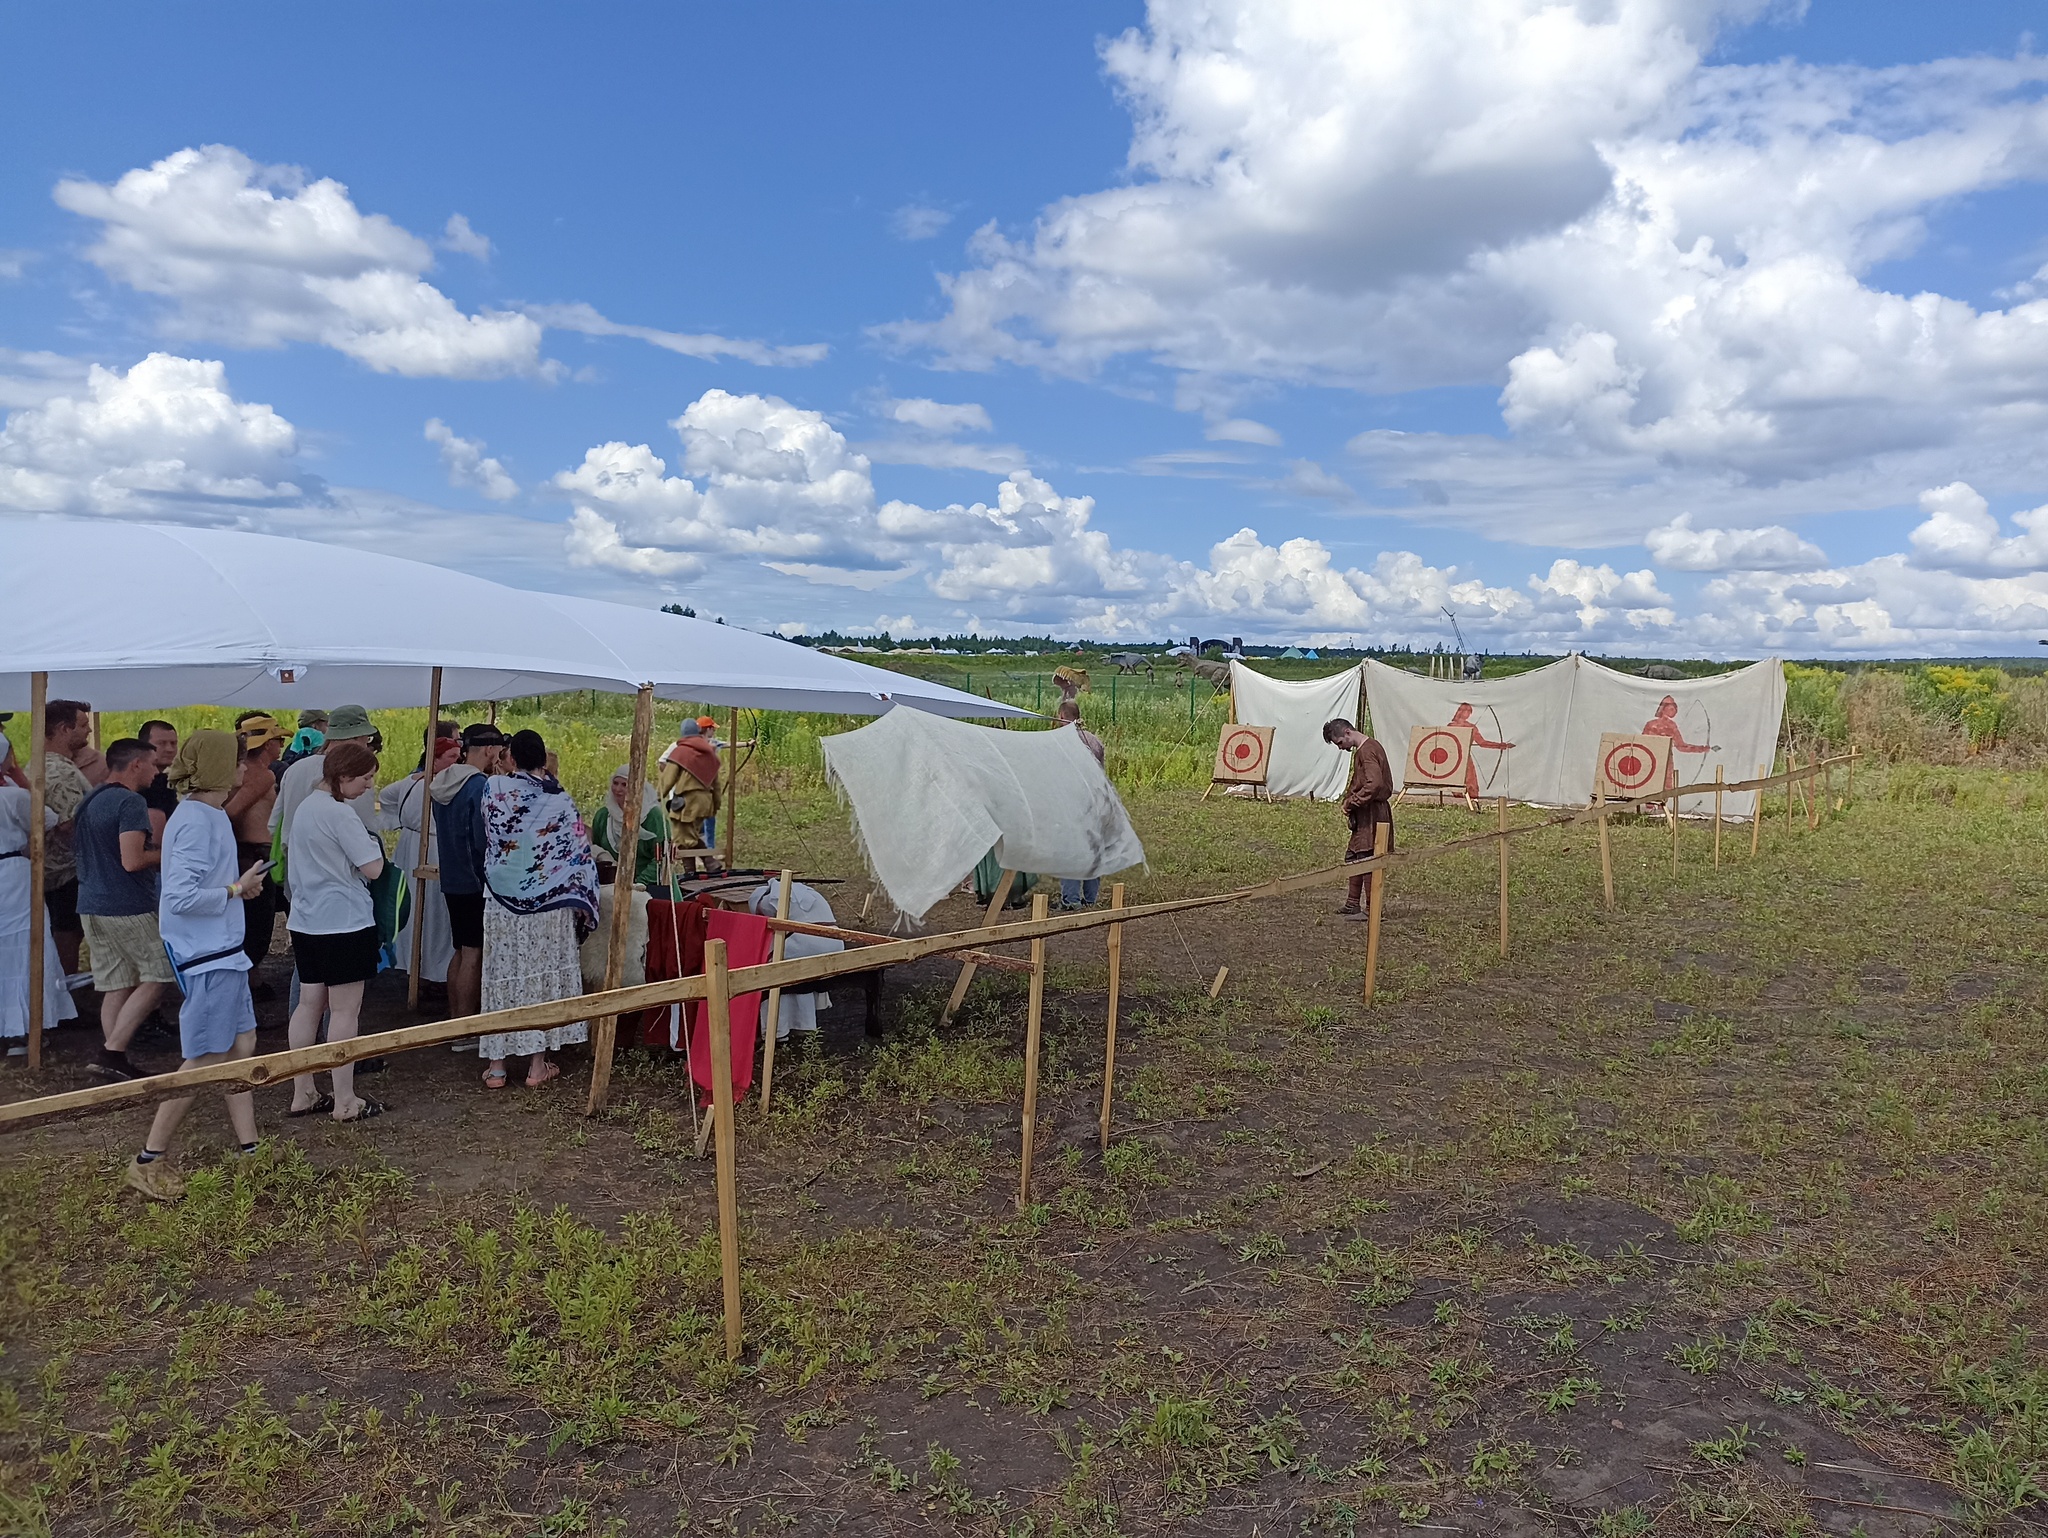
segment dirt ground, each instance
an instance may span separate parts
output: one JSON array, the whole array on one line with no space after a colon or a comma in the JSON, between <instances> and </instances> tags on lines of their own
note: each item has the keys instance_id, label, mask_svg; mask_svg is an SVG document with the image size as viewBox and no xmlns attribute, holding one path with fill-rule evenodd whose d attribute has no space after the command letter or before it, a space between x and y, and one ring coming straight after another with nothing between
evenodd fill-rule
<instances>
[{"instance_id":1,"label":"dirt ground","mask_svg":"<svg viewBox=\"0 0 2048 1538\"><path fill-rule=\"evenodd\" d=\"M363 1086L391 1110L363 1127L283 1119L284 1091L259 1095L263 1151L233 1159L217 1102L195 1107L181 1161L193 1188L179 1207L148 1208L117 1183L147 1118L138 1110L18 1133L5 1141L3 1505L7 1531L60 1533L870 1533L1828 1532L1892 1535L2047 1528L2048 1035L2039 962L2048 868L2039 830L2003 813L1916 807L1906 850L1900 808L1869 798L1819 828L1770 822L1757 861L1734 829L1715 870L1706 829L1687 826L1676 878L1661 824L1618 831L1619 909L1604 911L1590 835L1543 833L1515 846L1512 954L1500 960L1491 853L1418 865L1390 890L1381 998L1360 1004L1363 933L1324 891L1131 928L1112 1147L1097 1147L1105 972L1100 934L1054 942L1033 1204L1016 1210L1024 979L983 973L961 1020L933 1029L955 962L892 971L878 1041L844 993L819 1038L778 1059L776 1111L740 1122L747 1351L723 1361L712 1165L694 1159L685 1075L666 1052L623 1055L606 1114L581 1116L588 1060L573 1050L556 1084L486 1093L474 1054L399 1054ZM1158 794L1132 804L1153 863L1129 876L1132 901L1213 889L1327 859L1333 813ZM829 892L848 923L868 895L834 807L787 796L757 809L755 858L849 878ZM57 1031L44 1072L5 1071L9 1098L82 1085L90 1022ZM282 948L261 971L264 1049L283 1045ZM1460 812L1404 817L1407 846L1470 831ZM371 1025L407 1023L401 977L374 986ZM156 1034L137 1056L167 1067L175 1039ZM955 899L931 927L966 925L972 906Z\"/></svg>"}]
</instances>

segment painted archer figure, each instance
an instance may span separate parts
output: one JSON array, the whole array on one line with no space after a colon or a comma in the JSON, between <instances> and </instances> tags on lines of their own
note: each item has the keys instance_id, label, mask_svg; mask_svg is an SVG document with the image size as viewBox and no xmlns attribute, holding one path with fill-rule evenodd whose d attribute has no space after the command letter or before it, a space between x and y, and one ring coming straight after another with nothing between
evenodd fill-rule
<instances>
[{"instance_id":1,"label":"painted archer figure","mask_svg":"<svg viewBox=\"0 0 2048 1538\"><path fill-rule=\"evenodd\" d=\"M1704 755L1714 750L1712 744L1695 744L1687 741L1677 720L1678 706L1674 696L1667 695L1661 700L1654 716L1640 729L1643 736L1662 736L1670 741L1671 749L1668 755L1663 789L1669 795L1678 785L1677 753Z\"/></svg>"},{"instance_id":2,"label":"painted archer figure","mask_svg":"<svg viewBox=\"0 0 2048 1538\"><path fill-rule=\"evenodd\" d=\"M1471 744L1474 748L1484 748L1504 753L1516 746L1511 742L1490 740L1483 735L1473 719L1474 706L1468 702L1460 703L1448 725L1469 727L1472 731ZM1465 772L1466 776L1465 791L1469 802L1476 807L1479 790L1476 763L1468 753Z\"/></svg>"}]
</instances>

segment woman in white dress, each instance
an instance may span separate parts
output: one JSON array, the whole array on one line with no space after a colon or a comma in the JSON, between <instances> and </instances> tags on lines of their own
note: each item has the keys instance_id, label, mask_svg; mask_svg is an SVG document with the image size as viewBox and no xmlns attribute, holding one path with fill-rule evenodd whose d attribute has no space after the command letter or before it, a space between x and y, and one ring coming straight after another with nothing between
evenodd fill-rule
<instances>
[{"instance_id":1,"label":"woman in white dress","mask_svg":"<svg viewBox=\"0 0 2048 1538\"><path fill-rule=\"evenodd\" d=\"M421 980L445 985L454 950L448 909L437 880L414 883L406 922L393 938L397 971L410 970L414 923L424 917L421 956ZM420 828L428 778L417 771L385 787L378 795L383 824L400 830L393 861L410 881L420 863ZM460 754L460 741L450 736L436 741L434 771L436 775L453 764ZM438 832L429 833L425 864L439 868ZM436 804L437 819L442 809Z\"/></svg>"},{"instance_id":2,"label":"woman in white dress","mask_svg":"<svg viewBox=\"0 0 2048 1538\"><path fill-rule=\"evenodd\" d=\"M598 916L596 870L589 834L573 800L546 769L547 750L540 733L522 729L509 741L514 773L493 778L484 799L485 883L482 1007L485 1013L576 996L583 991L578 946ZM489 1090L507 1087L506 1058L528 1057L525 1085L538 1088L561 1072L546 1054L564 1045L588 1040L588 1022L579 1021L553 1028L479 1036L478 1051L488 1064L482 1081Z\"/></svg>"},{"instance_id":3,"label":"woman in white dress","mask_svg":"<svg viewBox=\"0 0 2048 1538\"><path fill-rule=\"evenodd\" d=\"M28 849L30 792L16 783L0 784L0 1038L7 1040L7 1056L25 1055L29 1015L30 954L28 946L31 867ZM77 1008L65 984L65 974L47 922L44 929L43 1020L46 1029L77 1016ZM55 812L45 808L46 830L58 822ZM11 765L11 748L6 761Z\"/></svg>"}]
</instances>

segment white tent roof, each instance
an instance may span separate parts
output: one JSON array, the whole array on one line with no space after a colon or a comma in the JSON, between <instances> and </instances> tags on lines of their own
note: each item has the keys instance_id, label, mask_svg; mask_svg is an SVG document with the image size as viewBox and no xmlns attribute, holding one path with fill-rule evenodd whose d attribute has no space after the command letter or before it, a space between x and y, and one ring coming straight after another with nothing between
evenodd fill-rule
<instances>
[{"instance_id":1,"label":"white tent roof","mask_svg":"<svg viewBox=\"0 0 2048 1538\"><path fill-rule=\"evenodd\" d=\"M899 699L928 711L962 716L1025 714L1007 706L730 627L559 595L527 593L451 570L373 552L242 532L98 521L0 519L0 709L26 709L32 672L48 672L52 696L84 698L103 711L206 704L289 709L350 703L386 709L425 703L433 666L443 667L446 700L504 699L584 688L630 691L649 681L666 698L770 708L878 715Z\"/></svg>"}]
</instances>

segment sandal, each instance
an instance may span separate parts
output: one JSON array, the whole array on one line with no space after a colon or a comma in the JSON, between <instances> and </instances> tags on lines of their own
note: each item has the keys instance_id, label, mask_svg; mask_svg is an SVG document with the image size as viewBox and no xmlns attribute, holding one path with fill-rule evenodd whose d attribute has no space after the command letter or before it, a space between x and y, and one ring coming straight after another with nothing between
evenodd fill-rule
<instances>
[{"instance_id":1,"label":"sandal","mask_svg":"<svg viewBox=\"0 0 2048 1538\"><path fill-rule=\"evenodd\" d=\"M370 1120L384 1113L387 1108L384 1104L372 1098L363 1097L360 1108L354 1116L336 1119L344 1124L348 1124Z\"/></svg>"},{"instance_id":2,"label":"sandal","mask_svg":"<svg viewBox=\"0 0 2048 1538\"><path fill-rule=\"evenodd\" d=\"M531 1069L525 1081L526 1088L538 1088L559 1077L561 1072L559 1066L550 1061L544 1064L547 1071L537 1079L533 1077Z\"/></svg>"},{"instance_id":3,"label":"sandal","mask_svg":"<svg viewBox=\"0 0 2048 1538\"><path fill-rule=\"evenodd\" d=\"M502 1068L487 1068L482 1076L482 1082L487 1089L495 1091L506 1089L508 1082L506 1071Z\"/></svg>"},{"instance_id":4,"label":"sandal","mask_svg":"<svg viewBox=\"0 0 2048 1538\"><path fill-rule=\"evenodd\" d=\"M331 1113L335 1106L332 1095L323 1093L313 1102L303 1108L286 1110L286 1118L300 1118Z\"/></svg>"}]
</instances>

